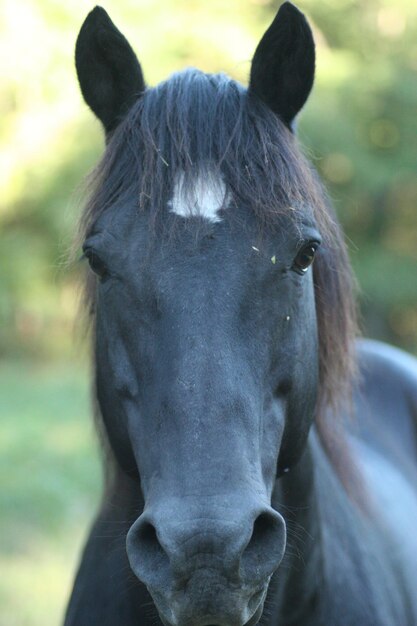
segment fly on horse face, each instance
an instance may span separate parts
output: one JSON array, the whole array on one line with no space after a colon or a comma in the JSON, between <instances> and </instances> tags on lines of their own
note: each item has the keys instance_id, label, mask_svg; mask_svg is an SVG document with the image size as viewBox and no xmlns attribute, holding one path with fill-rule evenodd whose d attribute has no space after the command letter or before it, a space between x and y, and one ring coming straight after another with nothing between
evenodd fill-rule
<instances>
[{"instance_id":1,"label":"fly on horse face","mask_svg":"<svg viewBox=\"0 0 417 626\"><path fill-rule=\"evenodd\" d=\"M83 25L76 45L76 64L83 97L104 126L107 147L94 174L80 229L84 254L89 263L86 298L93 319L97 413L105 451L106 487L102 505L85 548L65 622L66 626L249 626L411 626L417 625L417 443L417 360L396 349L374 342L356 341L355 311L350 270L342 234L316 173L300 151L295 136L295 118L306 101L314 80L315 54L311 30L303 14L286 1L261 40L254 54L247 89L225 75L211 75L189 68L151 89L145 84L141 67L130 45L101 8L94 8Z\"/></svg>"}]
</instances>

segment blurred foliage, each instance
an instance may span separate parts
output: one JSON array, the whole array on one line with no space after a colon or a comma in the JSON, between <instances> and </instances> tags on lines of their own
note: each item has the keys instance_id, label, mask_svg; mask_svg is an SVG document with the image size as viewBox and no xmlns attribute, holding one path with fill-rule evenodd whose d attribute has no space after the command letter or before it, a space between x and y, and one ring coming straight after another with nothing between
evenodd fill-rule
<instances>
[{"instance_id":1,"label":"blurred foliage","mask_svg":"<svg viewBox=\"0 0 417 626\"><path fill-rule=\"evenodd\" d=\"M1 418L0 451L0 569L3 574L0 578L0 626L56 626L62 622L62 614L70 591L81 544L86 527L100 496L100 470L94 438L92 421L88 420L88 378L85 365L78 360L70 365L49 367L33 363L0 364L0 412Z\"/></svg>"},{"instance_id":2,"label":"blurred foliage","mask_svg":"<svg viewBox=\"0 0 417 626\"><path fill-rule=\"evenodd\" d=\"M346 0L339 2L335 11L333 2L305 0L303 7L316 24L319 46L316 88L303 116L300 136L330 191L348 238L353 266L359 279L364 330L369 335L392 342L412 351L417 352L417 52L417 4L410 0L369 0L365 2Z\"/></svg>"},{"instance_id":3,"label":"blurred foliage","mask_svg":"<svg viewBox=\"0 0 417 626\"><path fill-rule=\"evenodd\" d=\"M416 226L417 190L417 3L411 0L300 0L299 4L312 21L317 43L317 77L315 91L299 123L301 140L329 188L350 242L352 262L359 277L365 332L417 351L417 247ZM77 267L66 268L65 260L79 210L82 193L73 193L100 155L103 145L101 129L80 98L73 65L74 42L83 17L93 6L86 0L63 3L57 0L2 0L0 19L0 64L3 78L0 87L0 175L2 191L0 199L0 355L20 354L49 357L66 354L71 342L71 330L76 311ZM149 84L155 84L171 72L191 64L208 71L225 71L244 82L248 76L250 59L258 39L276 11L276 3L265 0L213 0L209 3L199 0L109 0L102 3L139 53Z\"/></svg>"}]
</instances>

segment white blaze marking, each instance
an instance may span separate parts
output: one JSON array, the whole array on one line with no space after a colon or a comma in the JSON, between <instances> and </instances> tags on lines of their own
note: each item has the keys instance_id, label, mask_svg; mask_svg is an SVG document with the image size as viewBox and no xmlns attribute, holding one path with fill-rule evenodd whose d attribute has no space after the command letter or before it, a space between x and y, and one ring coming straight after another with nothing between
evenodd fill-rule
<instances>
[{"instance_id":1,"label":"white blaze marking","mask_svg":"<svg viewBox=\"0 0 417 626\"><path fill-rule=\"evenodd\" d=\"M221 218L218 214L218 210L227 208L230 198L223 179L219 176L209 172L198 174L192 184L186 189L184 183L184 174L180 174L175 182L174 186L173 195L168 204L172 212L183 217L201 216L213 222L220 222Z\"/></svg>"}]
</instances>

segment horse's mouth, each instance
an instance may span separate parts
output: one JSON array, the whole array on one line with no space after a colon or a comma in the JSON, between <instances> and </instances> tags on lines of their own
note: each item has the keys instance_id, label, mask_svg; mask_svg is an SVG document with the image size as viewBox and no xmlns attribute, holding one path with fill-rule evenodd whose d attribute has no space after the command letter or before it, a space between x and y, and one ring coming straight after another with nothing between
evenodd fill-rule
<instances>
[{"instance_id":1,"label":"horse's mouth","mask_svg":"<svg viewBox=\"0 0 417 626\"><path fill-rule=\"evenodd\" d=\"M262 615L263 610L262 606L251 619L242 626L255 626L257 625ZM227 624L208 624L202 623L201 625L199 624L195 626L230 626ZM163 625L164 626L175 626L161 617L160 618ZM182 626L181 624L177 626Z\"/></svg>"},{"instance_id":2,"label":"horse's mouth","mask_svg":"<svg viewBox=\"0 0 417 626\"><path fill-rule=\"evenodd\" d=\"M256 626L259 622L262 616L264 605L264 592L258 592L253 595L252 601L258 600L258 604L255 611L250 619L246 623L238 624L235 620L232 624L229 620L213 620L212 622L208 620L199 620L194 622L190 620L183 624L182 622L174 623L168 620L161 615L160 614L160 619L163 625L164 626Z\"/></svg>"}]
</instances>

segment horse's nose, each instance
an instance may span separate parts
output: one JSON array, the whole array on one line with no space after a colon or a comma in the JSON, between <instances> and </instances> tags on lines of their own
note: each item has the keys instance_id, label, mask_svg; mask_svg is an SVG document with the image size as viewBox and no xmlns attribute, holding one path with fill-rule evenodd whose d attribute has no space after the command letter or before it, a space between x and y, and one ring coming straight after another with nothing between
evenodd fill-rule
<instances>
[{"instance_id":1,"label":"horse's nose","mask_svg":"<svg viewBox=\"0 0 417 626\"><path fill-rule=\"evenodd\" d=\"M262 583L276 570L284 554L286 537L284 519L272 507L263 506L244 512L239 510L233 514L229 509L227 516L219 517L211 512L200 512L199 517L179 516L176 510L161 510L158 515L148 510L143 513L133 525L128 533L127 548L130 564L137 577L151 589L158 590L174 585L177 589L185 587L196 571L206 568L216 572L221 577L231 582L241 582Z\"/></svg>"}]
</instances>

